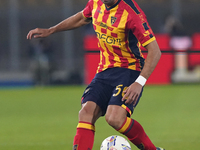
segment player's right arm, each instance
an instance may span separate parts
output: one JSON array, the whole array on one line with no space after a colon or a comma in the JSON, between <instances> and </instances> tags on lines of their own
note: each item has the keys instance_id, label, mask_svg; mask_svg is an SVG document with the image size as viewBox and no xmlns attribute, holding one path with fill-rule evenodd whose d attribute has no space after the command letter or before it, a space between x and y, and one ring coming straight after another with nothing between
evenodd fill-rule
<instances>
[{"instance_id":1,"label":"player's right arm","mask_svg":"<svg viewBox=\"0 0 200 150\"><path fill-rule=\"evenodd\" d=\"M29 33L27 35L27 39L38 38L46 37L52 34L57 32L70 30L80 27L89 23L90 23L91 20L84 17L82 13L82 11L66 19L54 26L46 29L41 28L37 28L29 31Z\"/></svg>"}]
</instances>

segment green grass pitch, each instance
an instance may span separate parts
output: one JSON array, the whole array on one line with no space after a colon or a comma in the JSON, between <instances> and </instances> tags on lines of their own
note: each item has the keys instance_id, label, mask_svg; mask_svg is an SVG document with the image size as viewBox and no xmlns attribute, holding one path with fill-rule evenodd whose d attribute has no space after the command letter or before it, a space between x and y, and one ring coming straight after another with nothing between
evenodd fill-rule
<instances>
[{"instance_id":1,"label":"green grass pitch","mask_svg":"<svg viewBox=\"0 0 200 150\"><path fill-rule=\"evenodd\" d=\"M40 87L16 89L0 89L0 150L71 150L78 120L78 112L81 106L79 102L85 86L66 86L64 87ZM141 123L149 136L155 145L163 147L167 150L185 150L200 149L200 85L196 84L197 85L148 85L145 87L143 95L132 117ZM106 123L104 117L101 117L96 124L95 140L93 150L99 150L101 142L107 137L111 135L120 135ZM131 144L133 150L138 149L133 145Z\"/></svg>"}]
</instances>

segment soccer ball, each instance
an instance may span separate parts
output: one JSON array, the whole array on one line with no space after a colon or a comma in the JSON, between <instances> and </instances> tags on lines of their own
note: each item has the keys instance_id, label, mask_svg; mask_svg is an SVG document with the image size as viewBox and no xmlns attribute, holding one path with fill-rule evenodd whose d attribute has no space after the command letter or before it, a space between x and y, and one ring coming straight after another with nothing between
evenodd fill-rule
<instances>
[{"instance_id":1,"label":"soccer ball","mask_svg":"<svg viewBox=\"0 0 200 150\"><path fill-rule=\"evenodd\" d=\"M101 145L100 150L131 150L131 147L128 141L124 138L120 136L116 135L111 135L113 136L110 136L105 139L104 140Z\"/></svg>"}]
</instances>

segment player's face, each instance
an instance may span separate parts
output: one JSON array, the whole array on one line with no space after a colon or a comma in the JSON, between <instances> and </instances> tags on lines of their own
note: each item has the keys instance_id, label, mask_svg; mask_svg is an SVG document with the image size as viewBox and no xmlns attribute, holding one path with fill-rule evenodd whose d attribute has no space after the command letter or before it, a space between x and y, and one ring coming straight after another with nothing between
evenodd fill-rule
<instances>
[{"instance_id":1,"label":"player's face","mask_svg":"<svg viewBox=\"0 0 200 150\"><path fill-rule=\"evenodd\" d=\"M104 4L108 6L112 6L114 4L116 4L114 3L118 0L101 0Z\"/></svg>"}]
</instances>

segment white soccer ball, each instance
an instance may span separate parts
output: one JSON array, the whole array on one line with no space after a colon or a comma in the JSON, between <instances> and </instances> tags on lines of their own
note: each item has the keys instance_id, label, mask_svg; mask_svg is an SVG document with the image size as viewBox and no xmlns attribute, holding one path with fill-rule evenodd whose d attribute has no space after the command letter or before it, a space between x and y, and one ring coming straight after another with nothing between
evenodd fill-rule
<instances>
[{"instance_id":1,"label":"white soccer ball","mask_svg":"<svg viewBox=\"0 0 200 150\"><path fill-rule=\"evenodd\" d=\"M100 149L101 150L131 150L131 147L128 141L124 138L120 136L116 135L114 135L107 137L102 143Z\"/></svg>"}]
</instances>

